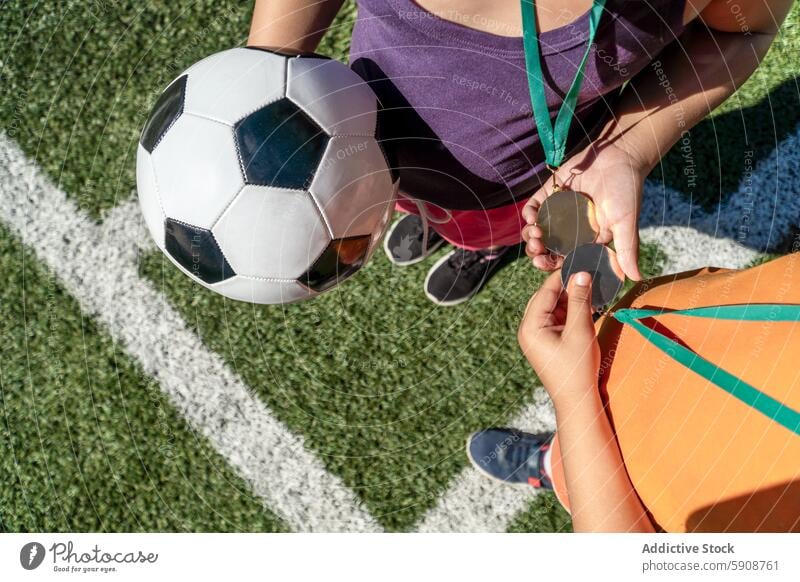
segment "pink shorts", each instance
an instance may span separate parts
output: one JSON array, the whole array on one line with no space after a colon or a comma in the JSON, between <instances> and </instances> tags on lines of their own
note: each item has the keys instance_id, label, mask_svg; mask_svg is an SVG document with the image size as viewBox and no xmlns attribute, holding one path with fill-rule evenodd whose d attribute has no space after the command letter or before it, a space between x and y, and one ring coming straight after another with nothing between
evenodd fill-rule
<instances>
[{"instance_id":1,"label":"pink shorts","mask_svg":"<svg viewBox=\"0 0 800 582\"><path fill-rule=\"evenodd\" d=\"M478 250L496 246L511 246L522 242L521 231L526 224L521 213L524 206L528 199L526 198L516 203L485 210L445 210L435 204L422 202L429 221L429 227L433 229L452 245L470 250ZM419 215L419 210L415 202L401 196L396 203L396 209L402 212Z\"/></svg>"}]
</instances>

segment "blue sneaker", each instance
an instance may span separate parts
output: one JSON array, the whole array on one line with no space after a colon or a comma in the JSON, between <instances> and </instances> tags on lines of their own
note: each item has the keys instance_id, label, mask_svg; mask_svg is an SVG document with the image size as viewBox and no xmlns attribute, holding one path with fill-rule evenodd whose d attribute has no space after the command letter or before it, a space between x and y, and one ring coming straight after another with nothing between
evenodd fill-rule
<instances>
[{"instance_id":1,"label":"blue sneaker","mask_svg":"<svg viewBox=\"0 0 800 582\"><path fill-rule=\"evenodd\" d=\"M543 463L544 453L549 449L554 433L530 434L516 429L500 428L490 428L472 434L467 440L467 455L473 466L483 474L495 480L508 484L530 486L552 490L552 483L545 473Z\"/></svg>"}]
</instances>

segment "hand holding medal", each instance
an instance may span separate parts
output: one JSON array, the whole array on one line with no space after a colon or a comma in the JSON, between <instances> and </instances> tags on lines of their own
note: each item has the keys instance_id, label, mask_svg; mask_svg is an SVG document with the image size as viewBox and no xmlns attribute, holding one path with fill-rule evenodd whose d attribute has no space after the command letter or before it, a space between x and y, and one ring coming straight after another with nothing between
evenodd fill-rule
<instances>
[{"instance_id":1,"label":"hand holding medal","mask_svg":"<svg viewBox=\"0 0 800 582\"><path fill-rule=\"evenodd\" d=\"M572 274L584 271L592 276L592 303L595 308L600 308L609 303L619 291L624 280L624 276L617 262L614 251L596 242L599 230L595 216L594 205L590 195L563 188L558 184L556 173L564 159L568 134L584 75L584 70L596 33L606 0L594 0L589 16L589 34L587 46L575 77L559 110L554 125L551 120L545 94L533 0L521 0L524 47L532 106L537 130L546 155L547 166L552 173L553 193L543 201L538 211L537 222L544 245L550 252L565 257L561 273L562 284L565 289Z\"/></svg>"},{"instance_id":2,"label":"hand holding medal","mask_svg":"<svg viewBox=\"0 0 800 582\"><path fill-rule=\"evenodd\" d=\"M595 243L598 231L594 215L594 205L589 197L581 193L569 190L559 189L545 200L539 210L538 224L542 230L542 239L547 249L553 253L564 257L561 273L562 284L565 290L572 275L579 272L588 272L592 278L592 306L598 309L610 303L622 287L624 275L619 267L614 251L604 245Z\"/></svg>"}]
</instances>

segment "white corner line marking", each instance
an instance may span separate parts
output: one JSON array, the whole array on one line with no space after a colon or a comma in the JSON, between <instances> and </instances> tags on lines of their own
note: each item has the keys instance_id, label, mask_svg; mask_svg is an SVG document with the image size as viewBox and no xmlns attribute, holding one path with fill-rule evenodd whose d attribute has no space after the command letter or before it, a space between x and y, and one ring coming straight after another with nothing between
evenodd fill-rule
<instances>
[{"instance_id":1,"label":"white corner line marking","mask_svg":"<svg viewBox=\"0 0 800 582\"><path fill-rule=\"evenodd\" d=\"M219 356L208 349L152 284L140 277L137 271L138 245L148 245L136 203L126 202L111 212L104 225L97 225L51 183L6 134L0 131L0 220L28 246L77 300L85 314L95 317L139 364L146 373L158 381L164 393L193 429L202 433L272 511L279 515L294 531L382 531L377 521L363 509L356 496L305 447L303 437L292 433L255 397Z\"/></svg>"}]
</instances>

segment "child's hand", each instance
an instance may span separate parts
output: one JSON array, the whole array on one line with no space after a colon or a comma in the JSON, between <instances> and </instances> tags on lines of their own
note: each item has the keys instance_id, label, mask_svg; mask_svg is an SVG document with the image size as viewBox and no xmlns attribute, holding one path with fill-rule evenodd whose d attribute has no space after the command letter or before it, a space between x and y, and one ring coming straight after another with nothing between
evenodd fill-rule
<instances>
[{"instance_id":1,"label":"child's hand","mask_svg":"<svg viewBox=\"0 0 800 582\"><path fill-rule=\"evenodd\" d=\"M597 380L599 371L600 353L592 317L591 294L591 276L584 272L575 274L569 282L568 293L562 289L560 271L550 275L543 285L530 300L518 331L518 340L522 350L547 390L557 409L574 404L588 394L596 395Z\"/></svg>"},{"instance_id":2,"label":"child's hand","mask_svg":"<svg viewBox=\"0 0 800 582\"><path fill-rule=\"evenodd\" d=\"M643 164L620 146L612 143L598 147L592 146L569 159L558 171L557 178L562 187L581 192L590 196L594 200L597 222L600 228L597 242L607 244L613 240L620 266L627 277L633 280L640 280L641 276L638 267L638 216L646 170ZM541 240L542 230L535 225L540 205L553 191L552 182L548 180L547 184L534 194L521 213L527 224L521 232L526 243L526 254L533 259L533 265L542 270L551 271L560 267L563 259L549 254Z\"/></svg>"}]
</instances>

